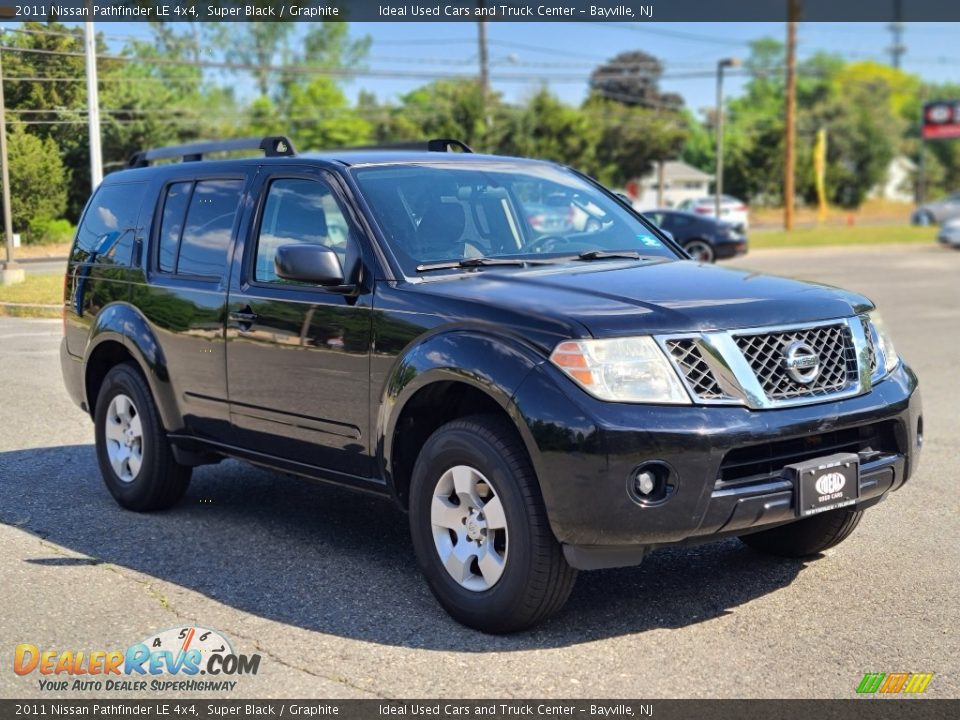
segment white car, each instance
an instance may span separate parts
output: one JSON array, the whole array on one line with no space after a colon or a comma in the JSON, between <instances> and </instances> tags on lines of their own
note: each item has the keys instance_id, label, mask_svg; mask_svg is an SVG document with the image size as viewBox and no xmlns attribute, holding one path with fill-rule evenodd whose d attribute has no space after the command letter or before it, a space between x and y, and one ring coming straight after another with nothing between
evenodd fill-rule
<instances>
[{"instance_id":1,"label":"white car","mask_svg":"<svg viewBox=\"0 0 960 720\"><path fill-rule=\"evenodd\" d=\"M721 197L721 220L731 224L745 231L749 228L748 209L746 203L732 196L725 195ZM687 200L679 204L676 209L705 216L715 217L715 200L713 196Z\"/></svg>"}]
</instances>

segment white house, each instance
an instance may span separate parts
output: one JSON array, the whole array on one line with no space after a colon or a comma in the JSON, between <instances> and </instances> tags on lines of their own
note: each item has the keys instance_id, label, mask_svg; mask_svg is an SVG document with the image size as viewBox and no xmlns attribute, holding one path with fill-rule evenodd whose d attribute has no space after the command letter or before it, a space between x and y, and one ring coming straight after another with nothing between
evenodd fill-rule
<instances>
[{"instance_id":1,"label":"white house","mask_svg":"<svg viewBox=\"0 0 960 720\"><path fill-rule=\"evenodd\" d=\"M659 207L675 207L687 199L696 199L709 195L709 189L713 176L687 164L679 160L671 160L663 162L663 187L662 202L659 201L659 168L655 165L649 173L630 185L629 189L635 191L634 206L642 210L647 210Z\"/></svg>"},{"instance_id":2,"label":"white house","mask_svg":"<svg viewBox=\"0 0 960 720\"><path fill-rule=\"evenodd\" d=\"M914 184L917 171L917 165L907 157L902 154L893 158L888 166L885 178L869 192L871 197L910 203L915 202L915 189Z\"/></svg>"}]
</instances>

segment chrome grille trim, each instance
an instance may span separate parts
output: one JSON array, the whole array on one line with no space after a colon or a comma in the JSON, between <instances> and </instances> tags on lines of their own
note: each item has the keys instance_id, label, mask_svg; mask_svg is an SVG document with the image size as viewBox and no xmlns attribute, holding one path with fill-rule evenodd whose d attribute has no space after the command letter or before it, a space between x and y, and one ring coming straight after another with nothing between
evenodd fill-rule
<instances>
[{"instance_id":1,"label":"chrome grille trim","mask_svg":"<svg viewBox=\"0 0 960 720\"><path fill-rule=\"evenodd\" d=\"M688 391L704 400L730 399L731 396L724 392L710 367L705 360L696 338L674 338L666 340L666 346L688 387Z\"/></svg>"},{"instance_id":2,"label":"chrome grille trim","mask_svg":"<svg viewBox=\"0 0 960 720\"><path fill-rule=\"evenodd\" d=\"M833 324L787 331L777 331L745 334L741 333L734 334L734 339L760 382L766 396L772 400L783 400L800 397L812 397L834 394L842 391L850 384L856 384L858 380L858 364L849 326L843 322ZM801 342L814 349L819 357L819 371L815 379L808 383L802 383L790 377L783 366L784 349L792 342Z\"/></svg>"},{"instance_id":3,"label":"chrome grille trim","mask_svg":"<svg viewBox=\"0 0 960 720\"><path fill-rule=\"evenodd\" d=\"M777 408L831 401L862 394L870 389L873 374L869 328L862 316L791 325L657 336L657 340L677 371L694 403L707 405L734 404L759 409ZM780 366L783 346L798 338L810 343L821 357L822 373L809 386L788 378Z\"/></svg>"}]
</instances>

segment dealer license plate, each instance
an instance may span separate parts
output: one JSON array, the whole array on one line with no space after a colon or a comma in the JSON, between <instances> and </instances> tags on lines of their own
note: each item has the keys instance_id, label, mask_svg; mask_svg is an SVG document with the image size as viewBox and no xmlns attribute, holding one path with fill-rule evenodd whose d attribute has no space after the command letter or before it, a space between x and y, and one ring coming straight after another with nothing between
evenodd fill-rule
<instances>
[{"instance_id":1,"label":"dealer license plate","mask_svg":"<svg viewBox=\"0 0 960 720\"><path fill-rule=\"evenodd\" d=\"M839 453L828 456L786 466L785 471L793 479L796 495L797 515L804 517L854 504L859 497L859 459L856 453Z\"/></svg>"}]
</instances>

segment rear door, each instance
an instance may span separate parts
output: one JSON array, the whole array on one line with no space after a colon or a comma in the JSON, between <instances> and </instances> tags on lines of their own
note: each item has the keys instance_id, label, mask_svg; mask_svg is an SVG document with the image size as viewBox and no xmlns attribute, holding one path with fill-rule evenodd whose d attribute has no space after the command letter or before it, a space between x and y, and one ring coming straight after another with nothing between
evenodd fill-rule
<instances>
[{"instance_id":1,"label":"rear door","mask_svg":"<svg viewBox=\"0 0 960 720\"><path fill-rule=\"evenodd\" d=\"M227 330L227 369L232 419L236 443L258 454L319 470L335 479L371 476L369 381L372 294L363 288L351 296L278 278L273 261L279 246L294 243L319 243L333 248L339 255L347 276L365 283L372 274L365 270L364 248L354 216L336 178L322 170L303 167L270 165L261 169L254 191L257 198L243 248L236 249L234 277L230 288Z\"/></svg>"},{"instance_id":2,"label":"rear door","mask_svg":"<svg viewBox=\"0 0 960 720\"><path fill-rule=\"evenodd\" d=\"M220 174L177 175L166 180L159 191L148 255L145 259L147 278L131 287L131 302L145 316L158 343L186 428L200 436L224 441L230 433L229 411L225 373L224 328L226 309L228 257L238 225L244 192L249 180L244 171Z\"/></svg>"}]
</instances>

